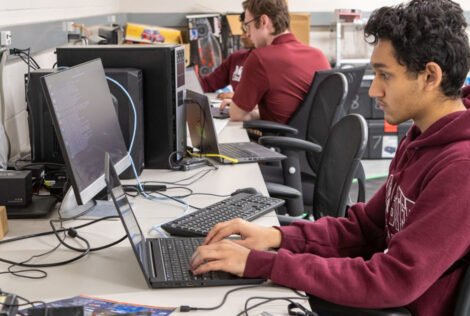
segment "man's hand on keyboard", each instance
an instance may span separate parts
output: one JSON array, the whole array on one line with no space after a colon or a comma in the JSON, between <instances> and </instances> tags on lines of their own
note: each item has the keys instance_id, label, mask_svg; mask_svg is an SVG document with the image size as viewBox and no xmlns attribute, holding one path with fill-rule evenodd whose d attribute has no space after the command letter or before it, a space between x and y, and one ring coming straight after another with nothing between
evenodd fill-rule
<instances>
[{"instance_id":1,"label":"man's hand on keyboard","mask_svg":"<svg viewBox=\"0 0 470 316\"><path fill-rule=\"evenodd\" d=\"M270 248L279 248L281 244L281 233L277 228L260 226L250 222L238 218L230 221L220 223L214 226L205 239L203 244L205 245L212 244L232 235L240 235L241 240L233 240L233 242L250 249L261 250L266 250Z\"/></svg>"},{"instance_id":2,"label":"man's hand on keyboard","mask_svg":"<svg viewBox=\"0 0 470 316\"><path fill-rule=\"evenodd\" d=\"M234 94L233 92L228 91L226 92L222 92L217 95L217 98L220 99L232 99Z\"/></svg>"},{"instance_id":3,"label":"man's hand on keyboard","mask_svg":"<svg viewBox=\"0 0 470 316\"><path fill-rule=\"evenodd\" d=\"M238 244L231 240L223 240L207 245L200 246L193 255L190 263L192 271L196 275L212 271L223 271L234 274L238 276L242 276L245 269L247 258L250 251L249 249Z\"/></svg>"}]
</instances>

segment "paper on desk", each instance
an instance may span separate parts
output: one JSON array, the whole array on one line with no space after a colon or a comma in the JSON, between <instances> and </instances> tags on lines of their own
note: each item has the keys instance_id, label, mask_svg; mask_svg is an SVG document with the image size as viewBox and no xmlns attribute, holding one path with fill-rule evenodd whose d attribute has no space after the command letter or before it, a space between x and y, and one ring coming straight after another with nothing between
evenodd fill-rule
<instances>
[{"instance_id":1,"label":"paper on desk","mask_svg":"<svg viewBox=\"0 0 470 316\"><path fill-rule=\"evenodd\" d=\"M177 308L169 307L159 307L143 305L132 304L102 299L81 295L70 298L47 303L48 307L78 306L84 306L85 316L92 316L98 311L104 314L107 312L112 315L113 314L136 313L136 315L141 312L146 312L153 316L164 316L169 315ZM43 307L42 305L37 307Z\"/></svg>"}]
</instances>

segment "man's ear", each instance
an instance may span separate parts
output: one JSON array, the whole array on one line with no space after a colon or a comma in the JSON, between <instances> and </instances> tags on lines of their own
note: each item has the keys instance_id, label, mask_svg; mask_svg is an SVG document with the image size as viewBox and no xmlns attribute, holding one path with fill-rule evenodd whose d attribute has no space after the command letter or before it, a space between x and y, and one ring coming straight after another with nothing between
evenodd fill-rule
<instances>
[{"instance_id":1,"label":"man's ear","mask_svg":"<svg viewBox=\"0 0 470 316\"><path fill-rule=\"evenodd\" d=\"M267 26L269 21L269 17L265 14L262 14L259 19L261 27L262 26Z\"/></svg>"},{"instance_id":2,"label":"man's ear","mask_svg":"<svg viewBox=\"0 0 470 316\"><path fill-rule=\"evenodd\" d=\"M425 89L429 91L431 90L440 89L441 84L443 75L441 67L436 63L434 62L428 62L425 67L425 69L422 74L423 76Z\"/></svg>"}]
</instances>

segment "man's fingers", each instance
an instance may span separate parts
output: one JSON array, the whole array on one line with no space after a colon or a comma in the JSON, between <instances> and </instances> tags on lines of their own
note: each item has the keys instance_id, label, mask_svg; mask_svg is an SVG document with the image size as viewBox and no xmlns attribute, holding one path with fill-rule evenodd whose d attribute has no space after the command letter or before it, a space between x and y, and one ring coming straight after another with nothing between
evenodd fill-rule
<instances>
[{"instance_id":1,"label":"man's fingers","mask_svg":"<svg viewBox=\"0 0 470 316\"><path fill-rule=\"evenodd\" d=\"M220 107L221 110L224 110L226 106L229 106L231 102L231 99L224 99L221 104Z\"/></svg>"},{"instance_id":2,"label":"man's fingers","mask_svg":"<svg viewBox=\"0 0 470 316\"><path fill-rule=\"evenodd\" d=\"M219 260L215 261L210 261L200 265L195 269L192 272L197 275L211 271L218 271L223 270L223 266L224 266L223 262Z\"/></svg>"}]
</instances>

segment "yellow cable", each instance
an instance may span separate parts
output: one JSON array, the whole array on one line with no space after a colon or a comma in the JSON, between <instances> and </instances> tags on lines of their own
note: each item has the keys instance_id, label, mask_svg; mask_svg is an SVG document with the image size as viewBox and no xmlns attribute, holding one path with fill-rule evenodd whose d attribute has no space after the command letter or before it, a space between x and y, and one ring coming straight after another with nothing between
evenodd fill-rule
<instances>
[{"instance_id":1,"label":"yellow cable","mask_svg":"<svg viewBox=\"0 0 470 316\"><path fill-rule=\"evenodd\" d=\"M219 157L230 161L234 163L238 163L239 162L237 159L225 156L226 155L216 154L201 154L195 153L188 151L187 151L189 155L197 157Z\"/></svg>"}]
</instances>

